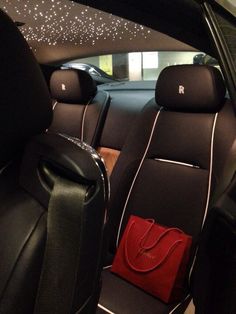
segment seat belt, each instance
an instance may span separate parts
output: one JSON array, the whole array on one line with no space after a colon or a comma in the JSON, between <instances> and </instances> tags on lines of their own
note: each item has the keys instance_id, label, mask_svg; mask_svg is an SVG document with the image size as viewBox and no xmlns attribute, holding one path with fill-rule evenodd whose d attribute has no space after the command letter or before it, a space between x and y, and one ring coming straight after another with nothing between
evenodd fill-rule
<instances>
[{"instance_id":1,"label":"seat belt","mask_svg":"<svg viewBox=\"0 0 236 314\"><path fill-rule=\"evenodd\" d=\"M41 274L34 311L34 314L68 314L72 313L73 302L76 288L78 266L79 264L80 250L81 230L83 227L83 209L88 186L83 186L60 177L56 177L49 203L47 223L47 237Z\"/></svg>"}]
</instances>

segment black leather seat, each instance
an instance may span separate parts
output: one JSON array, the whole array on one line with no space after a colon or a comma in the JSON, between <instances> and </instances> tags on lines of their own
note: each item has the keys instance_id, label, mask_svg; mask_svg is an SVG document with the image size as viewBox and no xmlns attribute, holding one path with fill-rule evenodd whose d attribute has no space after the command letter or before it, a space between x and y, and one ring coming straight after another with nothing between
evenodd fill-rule
<instances>
[{"instance_id":1,"label":"black leather seat","mask_svg":"<svg viewBox=\"0 0 236 314\"><path fill-rule=\"evenodd\" d=\"M63 133L80 139L93 147L97 147L101 134L105 120L110 100L108 92L102 91L98 91L95 83L90 75L85 71L73 69L66 69L62 70L57 70L51 75L50 84L51 95L55 102L53 103L54 111L53 122L48 131L54 132Z\"/></svg>"},{"instance_id":2,"label":"black leather seat","mask_svg":"<svg viewBox=\"0 0 236 314\"><path fill-rule=\"evenodd\" d=\"M236 180L235 176L228 187L214 205L208 216L202 233L199 245L198 252L192 276L192 293L196 311L195 314L207 313L221 314L236 313L236 292L235 288L236 274L236 266L235 261L236 249L235 245L236 239L236 190ZM232 160L232 166L235 167L235 154Z\"/></svg>"},{"instance_id":3,"label":"black leather seat","mask_svg":"<svg viewBox=\"0 0 236 314\"><path fill-rule=\"evenodd\" d=\"M235 119L232 105L229 100L225 99L225 87L220 73L217 69L207 66L184 65L165 68L160 75L156 87L156 102L161 108L151 103L145 108L130 134L124 146L111 177L111 198L109 206L111 233L109 255L114 256L130 214L148 218L153 218L160 224L172 227L177 227L193 237L193 241L189 271L192 266L199 236L208 211L230 182L235 170L235 165L229 168L226 176L224 171L229 155L233 153L231 149L236 133ZM103 286L98 309L98 313L135 314L146 314L183 313L186 306L184 300L178 303L168 305L142 291L126 281L111 273L109 268L103 270Z\"/></svg>"},{"instance_id":4,"label":"black leather seat","mask_svg":"<svg viewBox=\"0 0 236 314\"><path fill-rule=\"evenodd\" d=\"M68 313L93 313L96 305L100 288L99 278L100 276L105 208L105 200L107 195L106 176L102 165L91 148L68 137L44 133L50 124L52 117L51 99L42 75L32 53L20 32L14 24L1 10L0 19L1 29L0 34L1 48L0 52L1 66L0 80L1 90L0 141L1 145L0 160L1 173L0 178L0 314L62 313L66 294L66 285L73 285L74 289L70 302L71 309ZM52 234L46 229L51 230L47 222L47 213L57 180L61 180L68 185L66 200L70 210L75 208L73 193L83 187L86 192L86 203L79 212L80 222L74 228L77 234L77 238L72 238L67 234L63 235L63 228L58 236L68 237L68 244L63 247L57 246L58 243L50 243L51 247L47 252L52 249L61 257L46 270L45 265L50 265L51 261L43 259L46 237L52 240ZM45 292L54 307L52 311L44 311L34 310L38 287L41 287L43 275L39 286L39 280L43 261L45 270L56 276L52 278L52 285L61 293L60 304L55 304L54 298L49 298L56 291L42 291L41 296ZM76 262L77 276L70 282L68 278L69 267L65 269L57 269L63 259L67 258L66 253L71 245L76 254ZM76 223L68 213L67 220ZM62 195L65 191L60 191L58 195ZM58 209L58 205L53 204L54 208Z\"/></svg>"}]
</instances>

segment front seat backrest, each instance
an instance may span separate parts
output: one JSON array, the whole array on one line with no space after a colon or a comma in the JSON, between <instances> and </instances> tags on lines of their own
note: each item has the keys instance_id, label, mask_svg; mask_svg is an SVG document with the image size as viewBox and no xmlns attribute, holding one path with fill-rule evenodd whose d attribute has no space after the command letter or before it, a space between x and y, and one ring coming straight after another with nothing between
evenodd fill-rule
<instances>
[{"instance_id":1,"label":"front seat backrest","mask_svg":"<svg viewBox=\"0 0 236 314\"><path fill-rule=\"evenodd\" d=\"M98 91L95 83L91 76L86 72L82 70L72 69L66 69L62 70L57 70L53 72L50 81L51 96L55 101L53 105L54 109L53 122L49 129L52 132L60 132L80 139L93 147L97 146L100 138L109 104L109 96L107 92L103 91Z\"/></svg>"},{"instance_id":2,"label":"front seat backrest","mask_svg":"<svg viewBox=\"0 0 236 314\"><path fill-rule=\"evenodd\" d=\"M225 100L225 88L221 73L215 68L207 66L189 65L167 67L160 75L156 87L156 102L161 108L154 104L147 105L139 117L124 146L111 177L111 198L109 206L111 232L110 253L114 254L120 241L130 215L135 215L145 218L152 218L162 225L179 228L193 237L192 256L189 269L193 260L199 236L208 211L212 203L227 186L235 169L230 169L231 175L224 178L223 171L236 134L235 119L232 105L229 100ZM118 290L122 302L115 302L115 295L112 291L128 284L118 282L114 275L104 271L103 291L100 301L100 305L115 313L123 312L122 304L129 306L130 313L170 313L177 304L167 305L146 295L143 302L141 294L137 289L127 288L126 293L122 294L122 289ZM128 289L130 291L129 298L124 299Z\"/></svg>"},{"instance_id":3,"label":"front seat backrest","mask_svg":"<svg viewBox=\"0 0 236 314\"><path fill-rule=\"evenodd\" d=\"M69 298L71 308L65 313L93 313L96 305L100 287L99 277L101 265L102 241L105 210L105 200L107 196L106 176L102 165L95 152L88 146L64 135L49 134L44 132L50 124L52 117L51 99L42 75L32 53L20 32L7 15L0 11L0 38L1 44L0 57L2 64L0 76L2 95L0 102L1 109L0 140L1 145L0 160L1 171L0 180L0 314L33 314L38 287L42 287L43 275L39 284L43 262L46 270L54 274L51 283L55 290L45 290L47 295L61 294L60 303L54 304L54 298L49 298L49 305L53 310L46 309L43 313L62 313L66 294L65 287L73 287L73 292ZM44 264L50 264L49 259L43 259L46 244L51 237L47 230L51 230L47 223L48 208L52 207L52 195L54 199L53 209L57 211L60 204L55 204L55 200L60 203L60 196L65 196L68 212L73 212L77 204L73 204L73 196L75 191L80 191L82 187L85 191L85 201L76 215L80 218L74 221L71 215L60 217L75 225L73 229L77 231L77 237L71 239L68 235L68 243L63 247L57 247L58 243L50 243L51 247L60 257L49 270ZM56 269L68 257L66 253L71 245L76 254L76 274L69 283L67 276L70 265L65 269ZM60 228L60 223L58 235L66 239L67 235ZM60 189L55 190L55 182L64 182ZM40 291L37 301L41 302L44 297ZM66 192L61 188L67 185ZM67 285L63 286L64 278Z\"/></svg>"},{"instance_id":4,"label":"front seat backrest","mask_svg":"<svg viewBox=\"0 0 236 314\"><path fill-rule=\"evenodd\" d=\"M161 109L154 105L146 107L128 140L123 150L118 163L111 178L111 198L110 205L112 213L122 216L123 223L119 223L121 231L131 213L149 217L155 216L161 224L169 224L169 218L171 213L171 225L175 225L193 235L198 235L205 212L215 186L219 182L223 166L234 139L235 134L234 119L231 104L224 99L225 93L224 83L218 70L214 68L201 66L184 65L166 68L161 74L157 83L156 92L156 100ZM226 118L228 122L226 126L223 125ZM194 76L194 82L190 78ZM192 219L190 220L190 211Z\"/></svg>"}]
</instances>

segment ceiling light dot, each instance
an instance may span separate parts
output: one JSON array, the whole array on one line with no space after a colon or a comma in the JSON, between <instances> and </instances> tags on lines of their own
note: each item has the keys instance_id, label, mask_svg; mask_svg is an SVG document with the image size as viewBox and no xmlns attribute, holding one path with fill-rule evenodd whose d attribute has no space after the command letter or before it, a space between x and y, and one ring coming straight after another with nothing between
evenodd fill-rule
<instances>
[{"instance_id":1,"label":"ceiling light dot","mask_svg":"<svg viewBox=\"0 0 236 314\"><path fill-rule=\"evenodd\" d=\"M105 22L102 11L95 11L86 6L82 11L80 6L73 2L64 3L65 0L60 1L52 0L47 1L42 0L35 5L29 0L22 1L17 0L17 4L13 5L10 0L1 0L3 3L2 8L7 12L12 11L19 16L22 16L32 21L31 26L29 23L20 28L23 34L29 42L36 41L49 44L47 45L54 46L60 43L72 42L76 45L84 43L94 45L100 40L107 40L112 39L112 41L121 40L128 37L131 40L140 36L147 38L151 32L142 25L134 24L121 18L116 17L111 14L108 15L109 24Z\"/></svg>"}]
</instances>

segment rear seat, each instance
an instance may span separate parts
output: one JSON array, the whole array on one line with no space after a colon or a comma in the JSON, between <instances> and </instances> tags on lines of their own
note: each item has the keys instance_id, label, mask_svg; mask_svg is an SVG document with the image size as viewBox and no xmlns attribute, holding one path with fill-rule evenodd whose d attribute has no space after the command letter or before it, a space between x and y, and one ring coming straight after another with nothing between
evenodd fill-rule
<instances>
[{"instance_id":1,"label":"rear seat","mask_svg":"<svg viewBox=\"0 0 236 314\"><path fill-rule=\"evenodd\" d=\"M208 211L212 203L227 186L236 168L231 168L226 178L222 175L228 157L231 151L231 147L235 139L236 131L235 120L232 105L225 97L225 88L220 72L216 69L208 66L188 65L167 67L161 74L157 83L156 92L156 102L163 107L160 110L156 104L148 104L136 122L124 146L111 176L111 199L109 205L111 238L110 236L109 254L114 255L130 215L135 215L145 218L153 218L160 224L172 227L177 227L193 237L193 243L189 268L193 265L198 239ZM152 314L183 313L187 302L182 302L168 305L137 288L113 274L106 268L103 272L103 285L97 313L136 314Z\"/></svg>"},{"instance_id":2,"label":"rear seat","mask_svg":"<svg viewBox=\"0 0 236 314\"><path fill-rule=\"evenodd\" d=\"M98 91L95 83L89 74L85 71L72 69L66 69L64 70L58 70L53 73L50 80L50 85L51 95L54 100L53 104L54 112L53 121L49 129L52 132L63 133L80 139L93 147L97 147L101 134L110 100L108 92L102 91Z\"/></svg>"}]
</instances>

